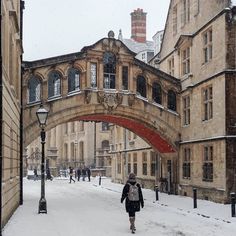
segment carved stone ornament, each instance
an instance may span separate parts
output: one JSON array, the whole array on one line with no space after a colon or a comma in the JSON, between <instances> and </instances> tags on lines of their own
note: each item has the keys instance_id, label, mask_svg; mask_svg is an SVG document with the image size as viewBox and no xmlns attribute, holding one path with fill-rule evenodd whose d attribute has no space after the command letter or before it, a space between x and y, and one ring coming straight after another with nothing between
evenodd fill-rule
<instances>
[{"instance_id":1,"label":"carved stone ornament","mask_svg":"<svg viewBox=\"0 0 236 236\"><path fill-rule=\"evenodd\" d=\"M116 93L112 93L98 92L98 102L102 104L106 110L108 110L109 114L111 112L119 106L122 102L123 98L122 94Z\"/></svg>"},{"instance_id":2,"label":"carved stone ornament","mask_svg":"<svg viewBox=\"0 0 236 236\"><path fill-rule=\"evenodd\" d=\"M84 95L85 103L88 104L89 104L91 100L91 95L92 95L90 90L85 90L85 97Z\"/></svg>"},{"instance_id":3,"label":"carved stone ornament","mask_svg":"<svg viewBox=\"0 0 236 236\"><path fill-rule=\"evenodd\" d=\"M131 106L134 104L135 100L135 94L129 94L128 99L128 105Z\"/></svg>"}]
</instances>

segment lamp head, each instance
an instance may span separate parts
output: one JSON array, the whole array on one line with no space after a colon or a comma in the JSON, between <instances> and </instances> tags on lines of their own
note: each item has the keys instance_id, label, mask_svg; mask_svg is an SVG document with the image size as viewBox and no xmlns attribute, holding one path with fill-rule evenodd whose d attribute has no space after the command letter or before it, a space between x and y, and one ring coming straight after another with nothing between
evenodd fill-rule
<instances>
[{"instance_id":1,"label":"lamp head","mask_svg":"<svg viewBox=\"0 0 236 236\"><path fill-rule=\"evenodd\" d=\"M40 107L36 112L36 113L40 127L45 127L46 125L46 123L48 115L49 112L44 108L42 104L41 103Z\"/></svg>"}]
</instances>

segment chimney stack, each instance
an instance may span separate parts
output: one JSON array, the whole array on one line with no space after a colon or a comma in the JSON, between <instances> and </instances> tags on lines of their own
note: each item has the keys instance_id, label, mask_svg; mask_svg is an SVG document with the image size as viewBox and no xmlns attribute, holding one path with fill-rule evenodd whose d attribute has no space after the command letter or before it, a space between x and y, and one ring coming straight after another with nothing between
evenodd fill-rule
<instances>
[{"instance_id":1,"label":"chimney stack","mask_svg":"<svg viewBox=\"0 0 236 236\"><path fill-rule=\"evenodd\" d=\"M137 42L144 43L146 43L146 14L148 13L143 12L143 9L138 8L138 9L131 13L131 38Z\"/></svg>"}]
</instances>

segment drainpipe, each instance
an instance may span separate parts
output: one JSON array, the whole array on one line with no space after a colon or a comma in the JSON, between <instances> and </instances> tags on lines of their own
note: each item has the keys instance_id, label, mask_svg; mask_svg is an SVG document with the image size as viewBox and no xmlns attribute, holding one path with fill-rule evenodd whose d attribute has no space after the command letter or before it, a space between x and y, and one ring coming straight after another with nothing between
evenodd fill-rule
<instances>
[{"instance_id":1,"label":"drainpipe","mask_svg":"<svg viewBox=\"0 0 236 236\"><path fill-rule=\"evenodd\" d=\"M22 57L22 53L21 56L21 92L20 97L21 95L21 100L20 119L20 197L19 202L21 206L23 203L23 160L24 155L23 138L23 76ZM21 44L23 41L23 15L24 5L24 1L20 1L20 36ZM23 45L22 46L23 48Z\"/></svg>"},{"instance_id":2,"label":"drainpipe","mask_svg":"<svg viewBox=\"0 0 236 236\"><path fill-rule=\"evenodd\" d=\"M2 130L3 132L2 121L3 117L2 110L2 101L3 91L2 86L3 84L2 79L3 81L2 70L2 37L1 39L2 34L1 31L2 27L0 27L0 110L1 108L0 113L0 236L2 236L2 160L3 162L2 157L3 152L2 147L3 142L2 137ZM0 26L2 26L2 0L0 0Z\"/></svg>"}]
</instances>

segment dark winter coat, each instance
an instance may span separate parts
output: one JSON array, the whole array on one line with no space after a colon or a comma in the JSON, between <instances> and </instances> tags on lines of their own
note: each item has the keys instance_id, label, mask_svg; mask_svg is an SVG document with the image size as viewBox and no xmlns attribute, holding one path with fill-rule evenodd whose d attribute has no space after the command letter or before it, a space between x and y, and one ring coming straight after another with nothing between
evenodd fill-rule
<instances>
[{"instance_id":1,"label":"dark winter coat","mask_svg":"<svg viewBox=\"0 0 236 236\"><path fill-rule=\"evenodd\" d=\"M128 195L130 186L129 184L133 185L136 184L136 182L128 182L128 180L123 189L123 190L121 198L121 202L122 204L125 198L125 203L126 211L129 212L135 212L140 211L140 205L141 205L143 209L143 205L144 207L144 202L141 187L139 183L138 182L137 184L139 192L139 201L131 201L128 199Z\"/></svg>"},{"instance_id":2,"label":"dark winter coat","mask_svg":"<svg viewBox=\"0 0 236 236\"><path fill-rule=\"evenodd\" d=\"M77 175L80 176L81 174L81 170L79 169L77 169Z\"/></svg>"}]
</instances>

